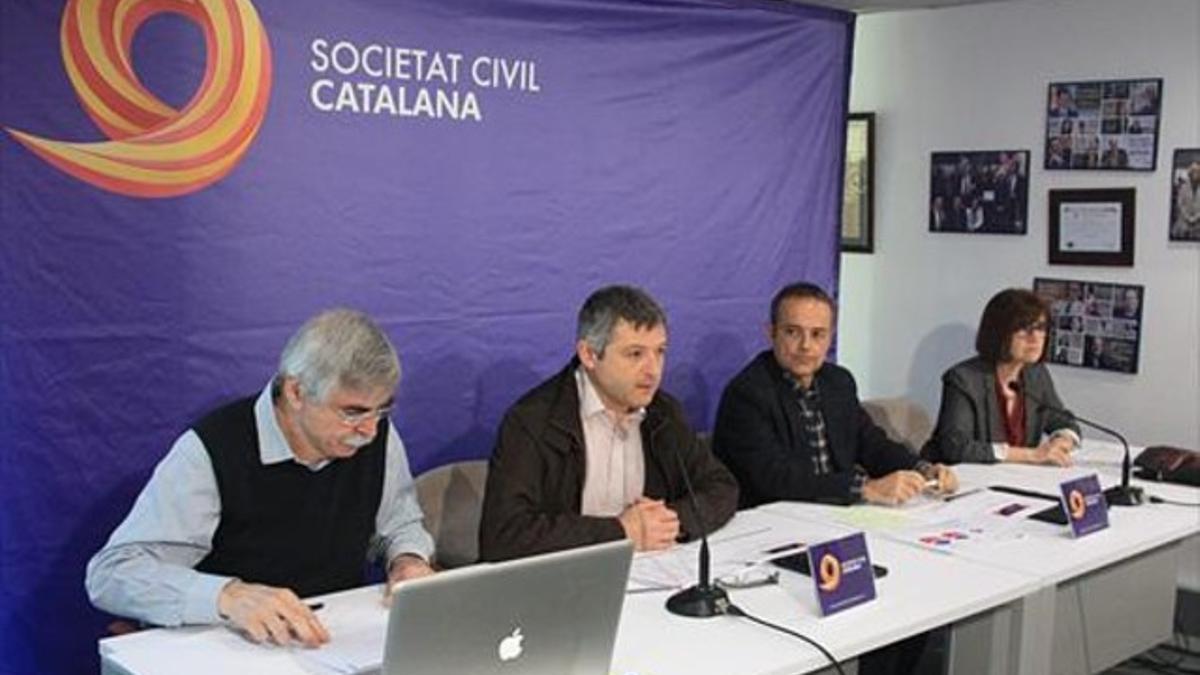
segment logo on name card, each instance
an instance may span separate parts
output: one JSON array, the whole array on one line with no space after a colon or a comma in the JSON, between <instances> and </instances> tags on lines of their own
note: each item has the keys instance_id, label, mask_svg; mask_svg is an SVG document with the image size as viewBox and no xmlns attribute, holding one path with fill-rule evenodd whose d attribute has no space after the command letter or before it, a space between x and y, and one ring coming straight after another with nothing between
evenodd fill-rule
<instances>
[{"instance_id":1,"label":"logo on name card","mask_svg":"<svg viewBox=\"0 0 1200 675\"><path fill-rule=\"evenodd\" d=\"M198 191L222 179L243 159L264 120L272 82L272 59L266 31L250 0L68 0L62 17L60 41L65 70L81 106L108 140L82 143L48 138L5 127L15 139L52 166L80 180L111 192L138 198L174 197ZM207 49L205 71L199 88L182 110L173 108L145 87L133 67L132 51L135 33L148 19L161 14L174 14L197 24L204 36Z\"/></svg>"},{"instance_id":2,"label":"logo on name card","mask_svg":"<svg viewBox=\"0 0 1200 675\"><path fill-rule=\"evenodd\" d=\"M1096 473L1063 482L1060 486L1060 490L1063 508L1067 514L1072 533L1077 537L1088 535L1108 527L1107 504Z\"/></svg>"},{"instance_id":3,"label":"logo on name card","mask_svg":"<svg viewBox=\"0 0 1200 675\"><path fill-rule=\"evenodd\" d=\"M830 592L835 591L841 583L841 565L838 559L831 554L827 554L823 555L818 566L819 572L819 586L823 591Z\"/></svg>"},{"instance_id":4,"label":"logo on name card","mask_svg":"<svg viewBox=\"0 0 1200 675\"><path fill-rule=\"evenodd\" d=\"M1070 515L1073 520L1079 520L1086 514L1086 503L1083 494L1078 490L1071 490L1067 500L1069 508Z\"/></svg>"},{"instance_id":5,"label":"logo on name card","mask_svg":"<svg viewBox=\"0 0 1200 675\"><path fill-rule=\"evenodd\" d=\"M810 546L808 550L809 566L817 572L812 576L822 615L830 615L869 601L876 597L874 574L864 534L860 532L845 537Z\"/></svg>"}]
</instances>

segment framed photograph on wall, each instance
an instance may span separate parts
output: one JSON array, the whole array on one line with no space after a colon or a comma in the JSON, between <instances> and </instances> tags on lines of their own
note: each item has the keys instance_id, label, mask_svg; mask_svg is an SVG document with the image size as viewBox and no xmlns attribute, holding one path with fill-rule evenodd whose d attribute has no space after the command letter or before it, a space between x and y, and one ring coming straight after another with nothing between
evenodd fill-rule
<instances>
[{"instance_id":1,"label":"framed photograph on wall","mask_svg":"<svg viewBox=\"0 0 1200 675\"><path fill-rule=\"evenodd\" d=\"M1035 278L1033 289L1051 307L1047 338L1047 362L1124 373L1137 373L1144 290L1144 286L1059 279Z\"/></svg>"},{"instance_id":2,"label":"framed photograph on wall","mask_svg":"<svg viewBox=\"0 0 1200 675\"><path fill-rule=\"evenodd\" d=\"M1135 189L1131 188L1049 190L1049 264L1115 266L1134 266Z\"/></svg>"},{"instance_id":3,"label":"framed photograph on wall","mask_svg":"<svg viewBox=\"0 0 1200 675\"><path fill-rule=\"evenodd\" d=\"M842 209L841 234L841 251L873 253L874 141L874 113L852 113L848 116Z\"/></svg>"},{"instance_id":4,"label":"framed photograph on wall","mask_svg":"<svg viewBox=\"0 0 1200 675\"><path fill-rule=\"evenodd\" d=\"M929 231L1025 235L1027 223L1029 150L1000 150L985 151L932 152L929 212Z\"/></svg>"},{"instance_id":5,"label":"framed photograph on wall","mask_svg":"<svg viewBox=\"0 0 1200 675\"><path fill-rule=\"evenodd\" d=\"M1152 171L1156 169L1158 135L1162 106L1163 82L1161 78L1146 79L1106 80L1051 83L1048 88L1044 169L1050 170L1117 170Z\"/></svg>"},{"instance_id":6,"label":"framed photograph on wall","mask_svg":"<svg viewBox=\"0 0 1200 675\"><path fill-rule=\"evenodd\" d=\"M1171 175L1172 185L1171 192L1172 200L1169 239L1175 241L1200 241L1200 148L1193 149L1177 149L1174 153Z\"/></svg>"}]
</instances>

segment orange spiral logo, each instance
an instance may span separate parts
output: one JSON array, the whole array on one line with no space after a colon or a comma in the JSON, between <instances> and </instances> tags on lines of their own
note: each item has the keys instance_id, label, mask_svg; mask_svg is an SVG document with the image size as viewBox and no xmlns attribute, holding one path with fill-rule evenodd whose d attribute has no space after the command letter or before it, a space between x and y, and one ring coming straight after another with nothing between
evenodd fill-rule
<instances>
[{"instance_id":1,"label":"orange spiral logo","mask_svg":"<svg viewBox=\"0 0 1200 675\"><path fill-rule=\"evenodd\" d=\"M819 563L819 586L822 590L827 592L836 590L840 583L842 573L841 564L835 556L827 553L821 559Z\"/></svg>"},{"instance_id":2,"label":"orange spiral logo","mask_svg":"<svg viewBox=\"0 0 1200 675\"><path fill-rule=\"evenodd\" d=\"M1074 520L1079 520L1085 515L1086 509L1086 503L1083 494L1078 490L1072 490L1068 496L1068 502L1071 518Z\"/></svg>"},{"instance_id":3,"label":"orange spiral logo","mask_svg":"<svg viewBox=\"0 0 1200 675\"><path fill-rule=\"evenodd\" d=\"M271 54L266 32L250 0L69 0L64 11L60 39L66 72L85 111L111 141L79 143L48 139L7 128L14 138L55 167L92 185L127 196L160 198L193 193L221 179L241 160L258 132L266 112L271 84ZM163 13L177 13L198 24L204 35L207 57L201 86L182 110L173 109L144 87L133 70L131 52L134 34L148 18Z\"/></svg>"}]
</instances>

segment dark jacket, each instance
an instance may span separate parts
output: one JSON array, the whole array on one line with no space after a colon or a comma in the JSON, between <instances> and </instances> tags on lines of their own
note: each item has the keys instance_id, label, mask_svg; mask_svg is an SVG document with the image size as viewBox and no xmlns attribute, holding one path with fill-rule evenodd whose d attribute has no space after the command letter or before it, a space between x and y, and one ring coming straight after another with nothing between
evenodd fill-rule
<instances>
[{"instance_id":1,"label":"dark jacket","mask_svg":"<svg viewBox=\"0 0 1200 675\"><path fill-rule=\"evenodd\" d=\"M996 461L991 444L1006 442L1005 429L995 389L996 381L994 365L977 356L951 367L942 377L943 389L938 418L933 435L922 450L922 455L929 460L948 463L967 462L992 463ZM1043 407L1043 403L1055 408L1064 408L1055 390L1048 369L1041 363L1024 368L1020 378L1025 400L1026 447L1037 447L1043 434L1052 434L1061 429L1070 429L1079 435L1079 428L1070 415Z\"/></svg>"},{"instance_id":2,"label":"dark jacket","mask_svg":"<svg viewBox=\"0 0 1200 675\"><path fill-rule=\"evenodd\" d=\"M714 450L739 481L743 508L780 500L814 501L845 504L850 502L855 466L860 466L871 477L880 477L896 471L914 468L918 458L903 445L889 439L884 431L874 423L860 404L854 379L848 370L826 362L813 377L820 396L829 449L834 467L833 473L818 475L813 471L813 452L802 430L802 417L796 395L771 351L763 351L729 382L721 397L714 434Z\"/></svg>"},{"instance_id":3,"label":"dark jacket","mask_svg":"<svg viewBox=\"0 0 1200 675\"><path fill-rule=\"evenodd\" d=\"M580 515L586 458L575 372L579 361L573 360L564 370L524 395L505 415L489 466L479 534L480 557L484 560L497 561L624 538L624 531L616 517L595 517ZM679 466L682 457L710 532L730 520L737 507L737 486L731 474L697 440L676 401L659 390L649 404L640 427L645 461L644 496L664 500L679 516L683 539L699 536L701 523L691 505Z\"/></svg>"}]
</instances>

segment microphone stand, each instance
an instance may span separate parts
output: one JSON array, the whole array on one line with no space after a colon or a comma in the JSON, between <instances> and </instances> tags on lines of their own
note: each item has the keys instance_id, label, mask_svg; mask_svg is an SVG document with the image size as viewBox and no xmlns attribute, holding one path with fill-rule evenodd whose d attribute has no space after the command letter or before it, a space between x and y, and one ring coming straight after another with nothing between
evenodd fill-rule
<instances>
[{"instance_id":1,"label":"microphone stand","mask_svg":"<svg viewBox=\"0 0 1200 675\"><path fill-rule=\"evenodd\" d=\"M1079 416L1064 408L1050 404L1031 395L1024 391L1027 398L1035 403L1041 409L1047 409L1065 415L1078 422L1112 436L1121 442L1124 451L1122 465L1120 486L1114 486L1104 490L1104 494L1108 504L1122 506L1134 506L1141 505L1146 501L1142 488L1130 485L1131 465L1131 453L1129 445L1124 436L1113 429ZM1017 381L1009 383L1009 388L1017 394L1023 393L1023 389Z\"/></svg>"},{"instance_id":2,"label":"microphone stand","mask_svg":"<svg viewBox=\"0 0 1200 675\"><path fill-rule=\"evenodd\" d=\"M700 531L701 545L699 553L699 582L674 594L667 599L666 607L669 612L681 616L693 618L706 618L725 614L730 603L726 590L710 582L710 552L707 537L707 530L700 506L678 447L675 447L675 454Z\"/></svg>"}]
</instances>

